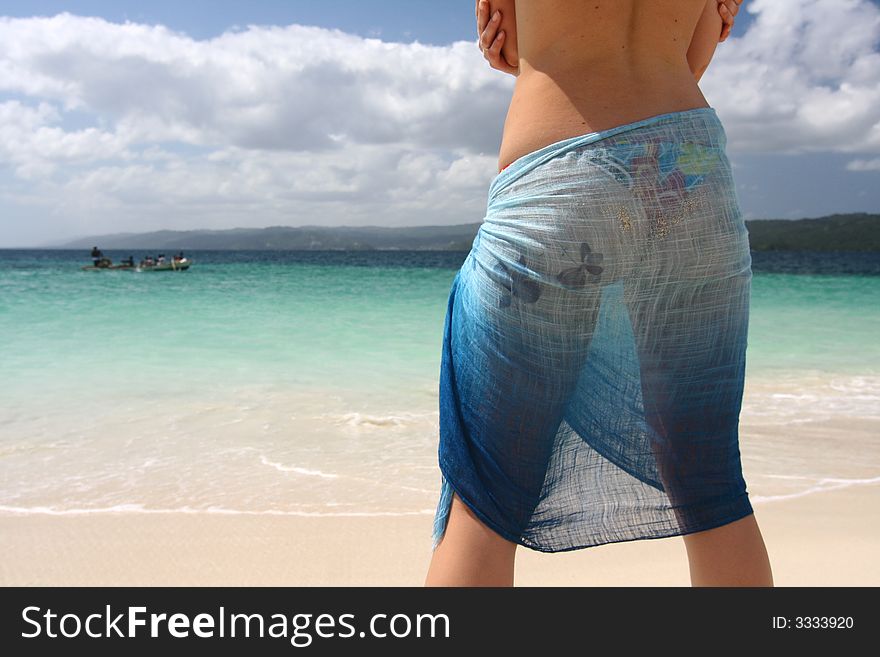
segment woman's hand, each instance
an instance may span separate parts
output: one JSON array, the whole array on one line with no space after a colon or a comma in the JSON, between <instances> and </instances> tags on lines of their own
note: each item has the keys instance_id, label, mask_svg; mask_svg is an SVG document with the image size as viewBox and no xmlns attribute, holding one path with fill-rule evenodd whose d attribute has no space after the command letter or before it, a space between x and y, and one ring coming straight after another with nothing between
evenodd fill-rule
<instances>
[{"instance_id":1,"label":"woman's hand","mask_svg":"<svg viewBox=\"0 0 880 657\"><path fill-rule=\"evenodd\" d=\"M722 31L719 39L719 43L725 41L732 29L739 7L743 0L718 0L718 10L723 22Z\"/></svg>"},{"instance_id":2,"label":"woman's hand","mask_svg":"<svg viewBox=\"0 0 880 657\"><path fill-rule=\"evenodd\" d=\"M489 0L476 0L475 12L477 23L478 43L485 58L493 69L519 76L519 64L516 39L515 9L514 0L495 0L495 4L507 4L505 14L498 8L490 15ZM743 0L718 0L718 11L722 19L722 28L718 42L722 42L727 39L733 27L736 15Z\"/></svg>"},{"instance_id":3,"label":"woman's hand","mask_svg":"<svg viewBox=\"0 0 880 657\"><path fill-rule=\"evenodd\" d=\"M495 0L494 5L505 4L505 12L497 8L490 17L490 6L488 0L477 0L475 10L479 38L478 42L484 57L494 69L517 76L519 75L519 63L516 40L516 29L514 0L503 1Z\"/></svg>"}]
</instances>

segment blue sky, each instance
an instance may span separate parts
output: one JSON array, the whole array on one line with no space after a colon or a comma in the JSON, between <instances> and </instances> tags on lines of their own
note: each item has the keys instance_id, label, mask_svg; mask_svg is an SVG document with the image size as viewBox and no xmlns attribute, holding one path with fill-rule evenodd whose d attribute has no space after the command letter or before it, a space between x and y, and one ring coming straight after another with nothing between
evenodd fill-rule
<instances>
[{"instance_id":1,"label":"blue sky","mask_svg":"<svg viewBox=\"0 0 880 657\"><path fill-rule=\"evenodd\" d=\"M50 16L64 11L85 16L99 16L114 22L129 21L163 25L186 33L196 39L210 38L236 26L257 25L281 25L296 23L337 29L367 37L378 37L390 41L413 41L438 45L469 38L476 32L473 18L474 2L469 0L255 0L248 2L241 0L151 0L147 2L133 2L129 0L30 0L26 2L0 2L0 15L13 17ZM752 18L746 11L737 16L736 32L746 31Z\"/></svg>"},{"instance_id":2,"label":"blue sky","mask_svg":"<svg viewBox=\"0 0 880 657\"><path fill-rule=\"evenodd\" d=\"M64 11L85 16L99 16L114 22L130 21L164 25L186 33L196 39L210 38L236 26L259 25L283 25L294 23L339 29L350 33L392 41L417 41L438 45L469 38L475 33L473 15L474 3L470 0L224 0L153 0L137 2L126 0L30 0L26 2L0 2L0 15L19 17L50 16Z\"/></svg>"},{"instance_id":3,"label":"blue sky","mask_svg":"<svg viewBox=\"0 0 880 657\"><path fill-rule=\"evenodd\" d=\"M351 0L79 1L64 1L0 2L0 247L38 246L87 235L169 229L252 227L287 224L410 225L470 223L481 221L514 78L488 68L476 47L472 0ZM843 212L880 212L880 7L870 0L745 0L732 36L722 44L700 87L725 124L741 204L747 218L795 218Z\"/></svg>"}]
</instances>

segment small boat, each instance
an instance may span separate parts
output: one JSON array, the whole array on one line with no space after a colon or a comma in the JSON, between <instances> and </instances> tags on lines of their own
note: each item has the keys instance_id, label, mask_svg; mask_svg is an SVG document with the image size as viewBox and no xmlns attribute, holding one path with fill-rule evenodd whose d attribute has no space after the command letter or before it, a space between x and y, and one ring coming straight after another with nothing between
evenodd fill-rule
<instances>
[{"instance_id":1,"label":"small boat","mask_svg":"<svg viewBox=\"0 0 880 657\"><path fill-rule=\"evenodd\" d=\"M94 265L82 266L81 269L85 271L95 271L107 269L135 271L139 272L158 271L186 271L194 261L183 256L182 252L168 260L165 259L164 254L159 254L161 260L157 263L149 256L138 265L134 265L133 256L114 266L111 259L103 255L96 245L92 251L91 255L94 261Z\"/></svg>"},{"instance_id":2,"label":"small boat","mask_svg":"<svg viewBox=\"0 0 880 657\"><path fill-rule=\"evenodd\" d=\"M135 268L135 266L127 263L123 264L113 265L110 259L106 258L102 258L97 265L82 266L81 269L85 271L95 271L108 269L115 270L124 269L131 270Z\"/></svg>"},{"instance_id":3,"label":"small boat","mask_svg":"<svg viewBox=\"0 0 880 657\"><path fill-rule=\"evenodd\" d=\"M134 268L134 271L140 272L161 271L185 271L190 267L193 261L188 258L182 258L184 259L167 261L163 263L150 265L142 267L139 266Z\"/></svg>"}]
</instances>

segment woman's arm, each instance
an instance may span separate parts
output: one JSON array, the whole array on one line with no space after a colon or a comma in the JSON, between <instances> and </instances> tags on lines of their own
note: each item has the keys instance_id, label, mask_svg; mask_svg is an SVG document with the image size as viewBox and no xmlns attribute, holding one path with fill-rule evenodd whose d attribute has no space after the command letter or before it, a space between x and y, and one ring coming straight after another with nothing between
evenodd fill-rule
<instances>
[{"instance_id":1,"label":"woman's arm","mask_svg":"<svg viewBox=\"0 0 880 657\"><path fill-rule=\"evenodd\" d=\"M519 72L519 65L515 9L515 0L492 0L491 5L489 0L476 0L475 12L477 21L478 43L484 56L493 68L517 76Z\"/></svg>"},{"instance_id":2,"label":"woman's arm","mask_svg":"<svg viewBox=\"0 0 880 657\"><path fill-rule=\"evenodd\" d=\"M517 76L519 72L518 52L516 34L515 0L491 0L491 11L489 0L475 0L475 13L477 21L478 43L484 56L493 68ZM687 61L697 81L699 81L711 61L718 43L727 39L734 22L735 16L743 0L706 0L706 4L696 26L687 55Z\"/></svg>"},{"instance_id":3,"label":"woman's arm","mask_svg":"<svg viewBox=\"0 0 880 657\"><path fill-rule=\"evenodd\" d=\"M517 31L515 5L515 0L493 0L491 3L492 10L499 10L501 14L501 19L499 27L504 33L504 42L501 49L501 54L510 66L518 69L519 65L517 38Z\"/></svg>"},{"instance_id":4,"label":"woman's arm","mask_svg":"<svg viewBox=\"0 0 880 657\"><path fill-rule=\"evenodd\" d=\"M722 32L723 20L720 13L718 0L706 0L704 9L695 29L687 54L687 61L697 81L699 81L705 71L708 67L714 54Z\"/></svg>"},{"instance_id":5,"label":"woman's arm","mask_svg":"<svg viewBox=\"0 0 880 657\"><path fill-rule=\"evenodd\" d=\"M719 5L718 9L723 21L723 27L719 42L724 42L727 38L732 30L739 7L744 0L719 0Z\"/></svg>"}]
</instances>

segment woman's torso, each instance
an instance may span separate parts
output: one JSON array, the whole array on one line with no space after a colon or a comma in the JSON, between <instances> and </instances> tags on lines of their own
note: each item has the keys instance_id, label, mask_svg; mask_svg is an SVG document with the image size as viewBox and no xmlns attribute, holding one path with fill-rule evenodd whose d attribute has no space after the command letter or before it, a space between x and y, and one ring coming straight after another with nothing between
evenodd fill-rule
<instances>
[{"instance_id":1,"label":"woman's torso","mask_svg":"<svg viewBox=\"0 0 880 657\"><path fill-rule=\"evenodd\" d=\"M505 122L498 167L502 169L518 158L546 145L566 138L603 130L659 114L709 106L698 86L686 58L692 35L705 5L703 0L516 0L517 43L520 61L520 71Z\"/></svg>"}]
</instances>

